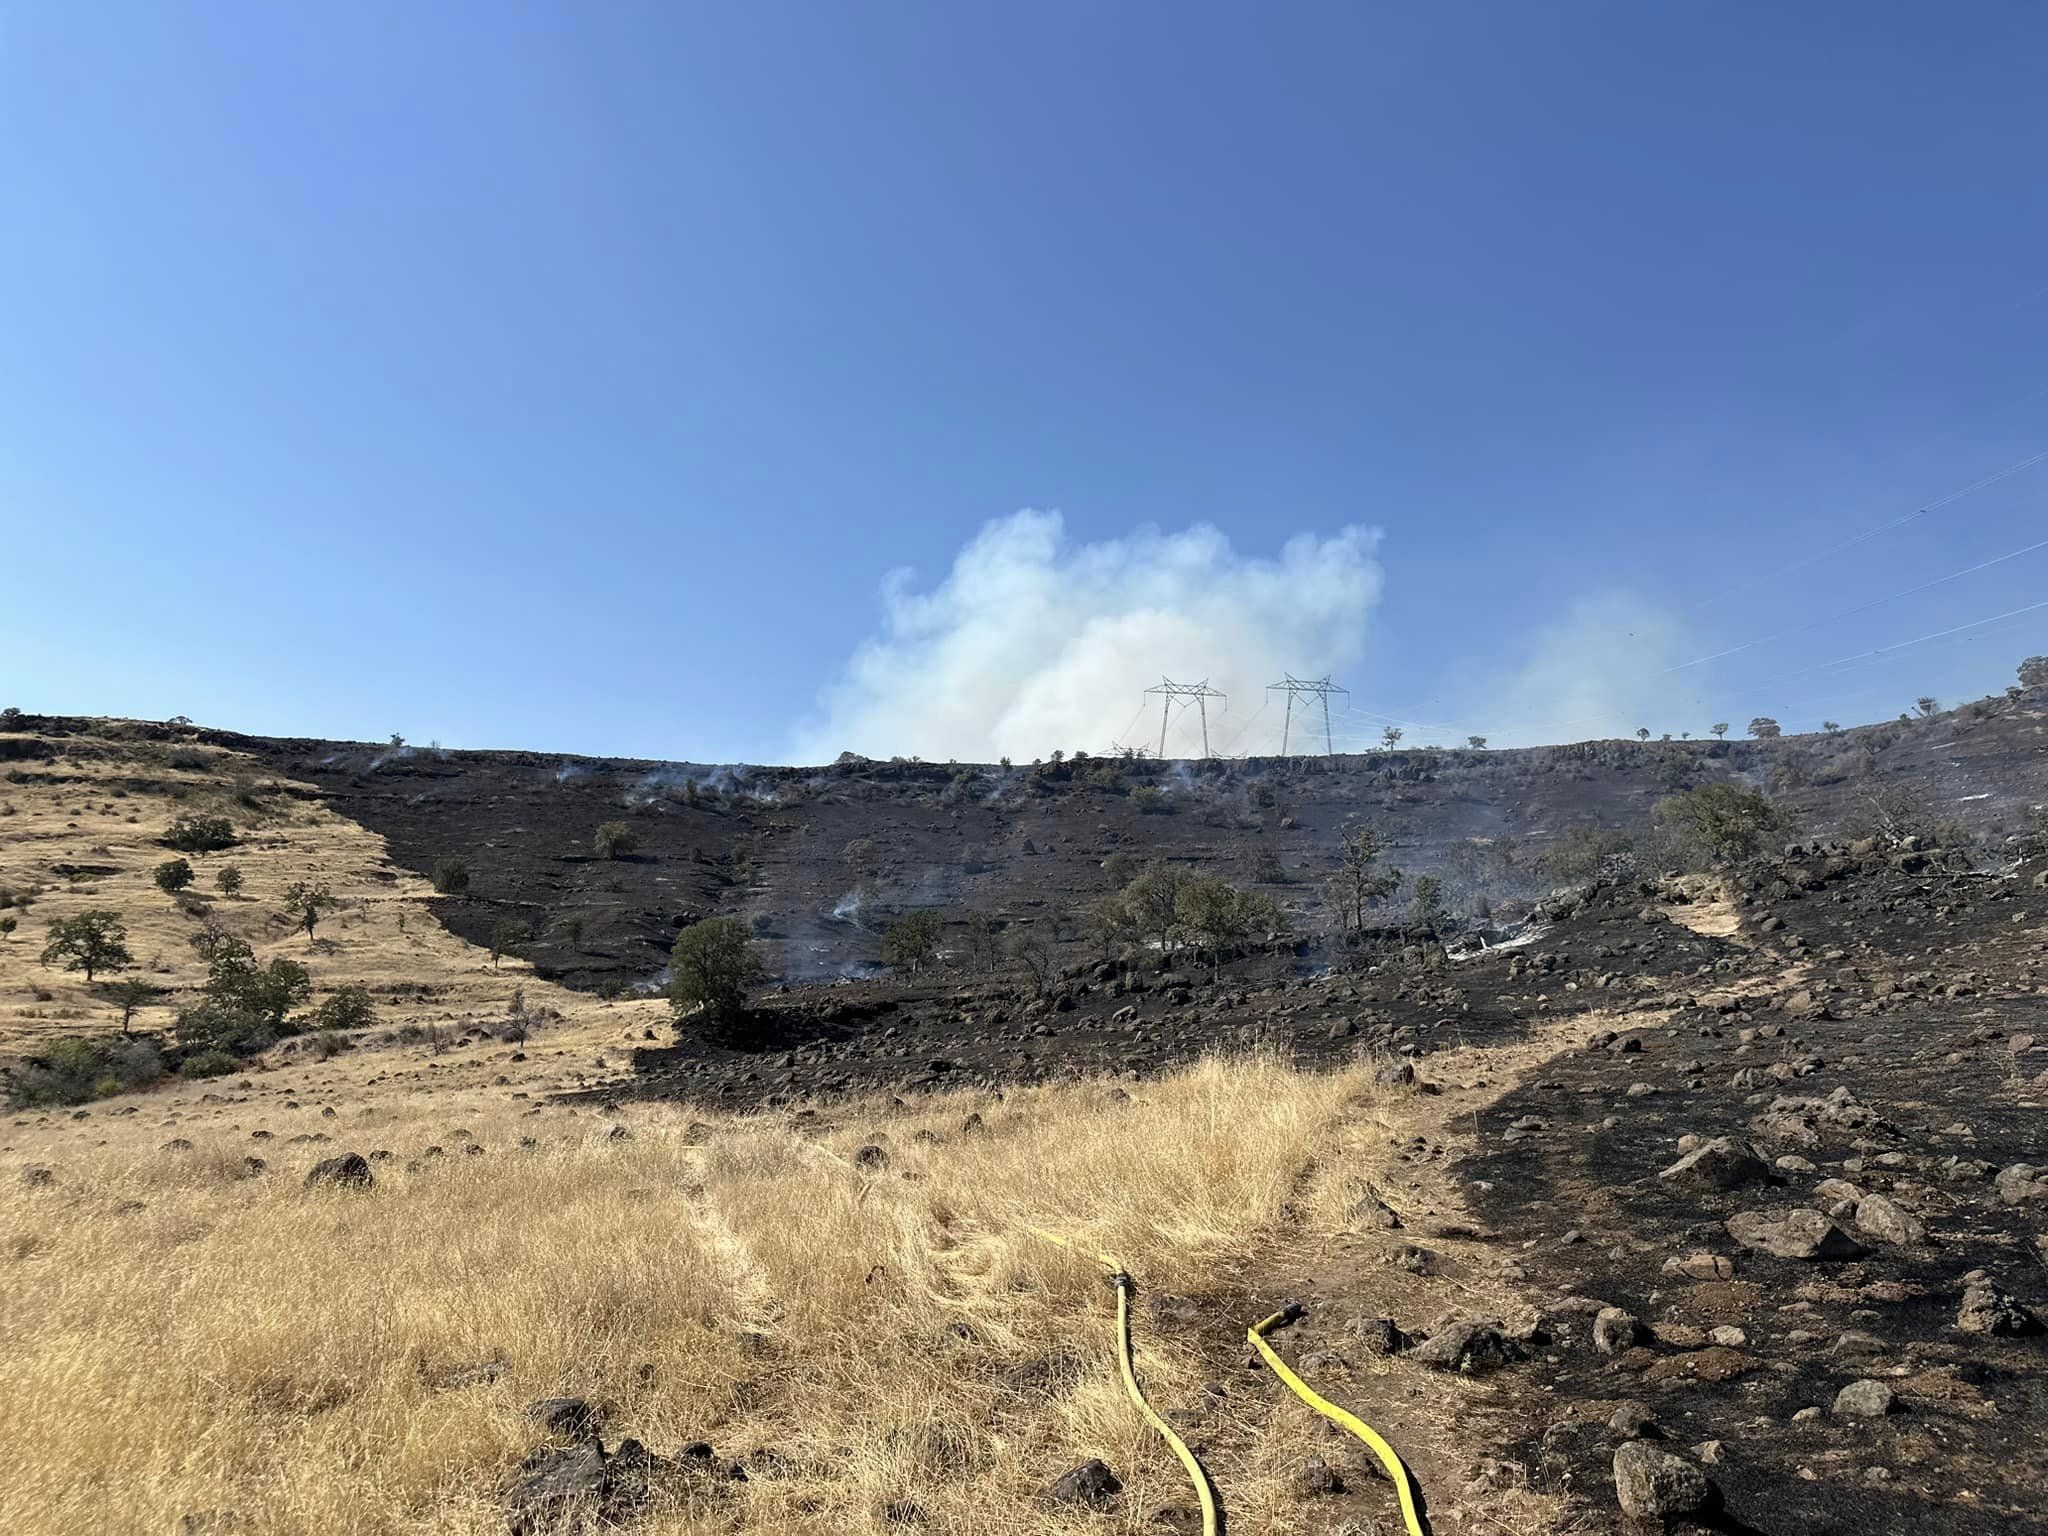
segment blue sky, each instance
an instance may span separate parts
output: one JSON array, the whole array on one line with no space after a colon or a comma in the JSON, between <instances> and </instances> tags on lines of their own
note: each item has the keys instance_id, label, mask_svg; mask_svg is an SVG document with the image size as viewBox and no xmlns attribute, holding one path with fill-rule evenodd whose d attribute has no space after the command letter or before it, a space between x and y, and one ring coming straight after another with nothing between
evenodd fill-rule
<instances>
[{"instance_id":1,"label":"blue sky","mask_svg":"<svg viewBox=\"0 0 2048 1536\"><path fill-rule=\"evenodd\" d=\"M2036 6L1429 4L1425 6L436 4L44 5L0 14L0 703L202 721L257 731L717 759L899 751L966 756L1106 745L1160 675L1227 679L1237 750L1264 744L1263 673L1337 671L1355 737L1394 717L1417 739L1540 740L1780 714L1789 726L1894 715L1914 697L1983 694L2048 644L2048 608L1837 670L1823 664L2048 600L2048 529L2048 461L1791 572L1786 567L2048 450L2048 208L2041 186L2048 14ZM1897 600L1874 601L1991 559L1987 569Z\"/></svg>"}]
</instances>

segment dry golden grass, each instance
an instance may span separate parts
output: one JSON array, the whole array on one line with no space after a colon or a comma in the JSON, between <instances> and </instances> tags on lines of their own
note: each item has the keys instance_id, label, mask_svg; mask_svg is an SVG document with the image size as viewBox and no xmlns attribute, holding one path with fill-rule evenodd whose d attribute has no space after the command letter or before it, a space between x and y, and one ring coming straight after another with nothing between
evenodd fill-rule
<instances>
[{"instance_id":1,"label":"dry golden grass","mask_svg":"<svg viewBox=\"0 0 2048 1536\"><path fill-rule=\"evenodd\" d=\"M190 941L208 923L249 940L262 960L280 954L308 965L318 994L355 982L377 993L386 1024L448 1025L469 1017L500 1017L516 986L578 1025L596 1021L604 1011L597 1000L540 982L515 958L493 970L485 954L443 930L426 905L431 885L390 862L383 839L325 807L311 786L270 778L255 759L216 748L176 748L111 738L71 738L56 763L16 765L19 781L0 782L0 830L0 889L42 892L0 948L0 1054L24 1051L58 1036L105 1031L119 1015L76 974L40 964L49 923L95 906L122 914L139 976L167 989L162 1002L139 1013L135 1027L164 1029L205 979L205 966ZM193 915L154 885L154 868L179 854L159 842L172 819L187 812L228 815L242 841L226 851L187 855L198 877L186 896L205 903L205 915ZM320 925L313 945L282 916L283 893L300 879L326 883L343 905ZM214 888L217 871L232 863L246 880L238 898L222 898ZM256 789L257 810L238 798L238 786ZM400 995L395 988L430 985L431 995Z\"/></svg>"},{"instance_id":2,"label":"dry golden grass","mask_svg":"<svg viewBox=\"0 0 2048 1536\"><path fill-rule=\"evenodd\" d=\"M878 1530L884 1504L913 1498L933 1531L1138 1530L1157 1506L1189 1501L1183 1477L1120 1393L1108 1347L1110 1299L1099 1268L1027 1235L1035 1221L1125 1256L1149 1287L1198 1294L1218 1287L1269 1244L1293 1240L1280 1216L1360 1082L1253 1061L1211 1062L1117 1102L1096 1085L1034 1090L994 1103L944 1098L905 1112L839 1115L842 1129L814 1131L784 1117L721 1119L692 1136L681 1113L636 1109L628 1140L606 1139L610 1117L558 1107L468 1106L458 1126L439 1099L326 1119L308 1103L295 1113L337 1143L263 1143L270 1171L239 1180L248 1132L188 1130L191 1151L159 1151L137 1126L108 1145L55 1156L56 1184L14 1197L0 1220L0 1391L11 1407L0 1430L0 1519L10 1531L161 1531L189 1515L247 1532L474 1532L503 1527L497 1488L536 1438L520 1409L542 1395L584 1395L607 1406L610 1429L667 1450L701 1437L734 1457L772 1447L788 1465L655 1512L649 1532ZM1235 1506L1284 1508L1272 1489L1309 1428L1291 1413L1216 1466ZM1049 1479L1091 1454L1113 1464L1129 1485L1117 1517L1056 1516L1037 1507ZM1141 1326L1141 1372L1164 1408L1196 1405L1204 1361ZM302 1188L303 1168L340 1146L395 1151L364 1195ZM1071 1387L1007 1391L1000 1373L1070 1348L1083 1363ZM877 1135L891 1151L885 1172L858 1173L843 1158ZM502 1361L497 1381L447 1388L449 1373ZM985 1114L987 1136L958 1134L970 1106ZM298 1123L281 1109L261 1117L282 1134ZM431 1141L451 1154L404 1168ZM457 1129L489 1148L463 1157Z\"/></svg>"}]
</instances>

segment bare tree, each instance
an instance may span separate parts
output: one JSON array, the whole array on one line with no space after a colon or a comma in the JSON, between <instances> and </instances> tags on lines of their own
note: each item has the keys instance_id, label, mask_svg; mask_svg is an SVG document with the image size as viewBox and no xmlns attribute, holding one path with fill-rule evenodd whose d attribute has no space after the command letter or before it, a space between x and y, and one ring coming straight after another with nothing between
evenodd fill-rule
<instances>
[{"instance_id":1,"label":"bare tree","mask_svg":"<svg viewBox=\"0 0 2048 1536\"><path fill-rule=\"evenodd\" d=\"M1041 995L1049 991L1054 969L1053 948L1044 936L1030 927L1019 931L1009 944L1009 953L1012 959L1025 974L1033 987Z\"/></svg>"}]
</instances>

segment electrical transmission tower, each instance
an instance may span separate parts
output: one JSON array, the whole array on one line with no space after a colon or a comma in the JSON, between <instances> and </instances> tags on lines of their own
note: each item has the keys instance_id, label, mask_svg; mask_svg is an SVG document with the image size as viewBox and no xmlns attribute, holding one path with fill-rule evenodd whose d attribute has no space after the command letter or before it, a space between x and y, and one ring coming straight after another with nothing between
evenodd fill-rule
<instances>
[{"instance_id":1,"label":"electrical transmission tower","mask_svg":"<svg viewBox=\"0 0 2048 1536\"><path fill-rule=\"evenodd\" d=\"M1167 728L1172 705L1175 698L1192 699L1196 702L1201 717L1204 761L1210 756L1206 717L1206 699L1211 698L1226 699L1224 694L1209 687L1205 680L1196 684L1179 684L1163 678L1161 684L1144 690L1148 696L1156 695L1162 697L1162 723L1160 737L1159 756L1164 760Z\"/></svg>"},{"instance_id":2,"label":"electrical transmission tower","mask_svg":"<svg viewBox=\"0 0 2048 1536\"><path fill-rule=\"evenodd\" d=\"M1326 754L1335 756L1329 714L1329 698L1332 693L1348 695L1348 690L1332 683L1328 675L1319 680L1300 680L1287 673L1283 681L1268 686L1269 691L1283 690L1287 698L1286 714L1283 725L1283 740L1282 757L1288 755L1292 706L1298 696L1304 700L1319 698L1321 702L1326 741Z\"/></svg>"}]
</instances>

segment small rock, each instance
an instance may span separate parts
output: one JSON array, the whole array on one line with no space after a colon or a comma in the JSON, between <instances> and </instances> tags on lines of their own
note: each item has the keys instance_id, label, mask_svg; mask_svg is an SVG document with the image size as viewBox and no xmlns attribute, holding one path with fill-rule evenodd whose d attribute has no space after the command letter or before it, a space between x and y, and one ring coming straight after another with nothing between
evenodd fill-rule
<instances>
[{"instance_id":1,"label":"small rock","mask_svg":"<svg viewBox=\"0 0 2048 1536\"><path fill-rule=\"evenodd\" d=\"M1399 1214L1374 1191L1368 1188L1346 1213L1348 1222L1355 1227L1397 1230L1403 1225Z\"/></svg>"},{"instance_id":2,"label":"small rock","mask_svg":"<svg viewBox=\"0 0 2048 1536\"><path fill-rule=\"evenodd\" d=\"M1638 1401L1628 1401L1621 1404L1610 1417L1607 1425L1610 1436L1616 1442L1663 1438L1663 1434L1648 1406Z\"/></svg>"},{"instance_id":3,"label":"small rock","mask_svg":"<svg viewBox=\"0 0 2048 1536\"><path fill-rule=\"evenodd\" d=\"M1634 1346L1642 1333L1640 1320L1634 1315L1619 1307L1606 1307L1596 1314L1592 1330L1592 1341L1596 1350L1603 1355L1616 1355Z\"/></svg>"},{"instance_id":4,"label":"small rock","mask_svg":"<svg viewBox=\"0 0 2048 1536\"><path fill-rule=\"evenodd\" d=\"M1666 1260L1662 1268L1663 1274L1695 1280L1729 1280L1735 1278L1737 1271L1732 1259L1701 1250L1685 1257Z\"/></svg>"},{"instance_id":5,"label":"small rock","mask_svg":"<svg viewBox=\"0 0 2048 1536\"><path fill-rule=\"evenodd\" d=\"M1854 1382L1842 1388L1834 1400L1833 1412L1836 1417L1881 1418L1892 1411L1895 1399L1892 1389L1881 1382L1866 1379Z\"/></svg>"},{"instance_id":6,"label":"small rock","mask_svg":"<svg viewBox=\"0 0 2048 1536\"><path fill-rule=\"evenodd\" d=\"M1076 1505L1097 1509L1106 1509L1121 1490L1122 1483L1101 1459L1091 1459L1062 1474L1049 1488L1046 1495L1047 1502L1054 1505Z\"/></svg>"},{"instance_id":7,"label":"small rock","mask_svg":"<svg viewBox=\"0 0 2048 1536\"><path fill-rule=\"evenodd\" d=\"M1332 1496L1343 1493L1345 1485L1340 1475L1322 1456L1312 1455L1306 1458L1293 1481L1294 1490L1302 1497Z\"/></svg>"}]
</instances>

